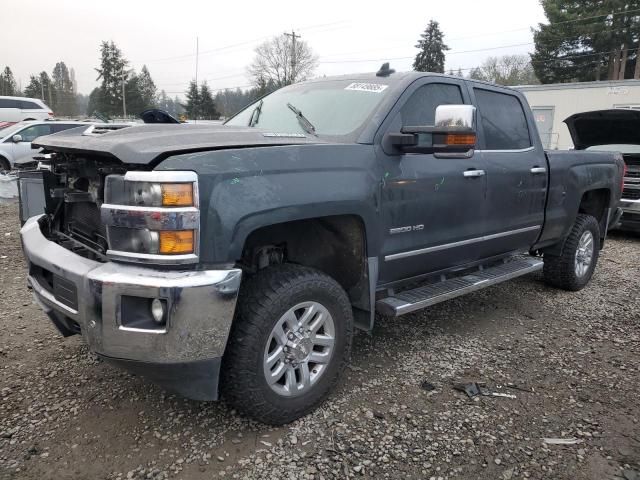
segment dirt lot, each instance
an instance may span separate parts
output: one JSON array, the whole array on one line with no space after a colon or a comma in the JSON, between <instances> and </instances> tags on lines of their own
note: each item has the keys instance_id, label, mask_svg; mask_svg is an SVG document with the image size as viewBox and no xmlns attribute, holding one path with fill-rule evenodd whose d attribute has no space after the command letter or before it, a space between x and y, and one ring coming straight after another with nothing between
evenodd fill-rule
<instances>
[{"instance_id":1,"label":"dirt lot","mask_svg":"<svg viewBox=\"0 0 640 480\"><path fill-rule=\"evenodd\" d=\"M640 479L640 405L637 392L640 381L640 266L640 237L616 233L609 240L591 285L577 294L550 289L535 275L440 305L425 312L393 320L380 318L373 336L357 335L351 364L337 392L319 411L286 427L274 429L243 419L223 403L197 403L167 394L163 390L95 359L77 337L63 339L33 302L25 284L25 265L20 253L16 206L0 206L0 478L52 479L231 478L485 478ZM471 399L451 387L464 379L485 382L492 390L512 394L517 398L483 396ZM572 445L545 445L543 437L575 438L580 442Z\"/></svg>"}]
</instances>

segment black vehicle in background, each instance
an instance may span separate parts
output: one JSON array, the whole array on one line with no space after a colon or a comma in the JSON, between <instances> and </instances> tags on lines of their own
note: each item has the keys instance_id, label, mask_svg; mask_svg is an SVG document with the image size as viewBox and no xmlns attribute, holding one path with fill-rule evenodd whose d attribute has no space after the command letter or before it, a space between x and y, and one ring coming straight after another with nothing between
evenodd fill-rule
<instances>
[{"instance_id":1,"label":"black vehicle in background","mask_svg":"<svg viewBox=\"0 0 640 480\"><path fill-rule=\"evenodd\" d=\"M626 230L640 231L640 110L609 109L575 114L565 120L572 136L576 149L594 151L614 151L622 153L626 166L621 203L623 213L619 227Z\"/></svg>"}]
</instances>

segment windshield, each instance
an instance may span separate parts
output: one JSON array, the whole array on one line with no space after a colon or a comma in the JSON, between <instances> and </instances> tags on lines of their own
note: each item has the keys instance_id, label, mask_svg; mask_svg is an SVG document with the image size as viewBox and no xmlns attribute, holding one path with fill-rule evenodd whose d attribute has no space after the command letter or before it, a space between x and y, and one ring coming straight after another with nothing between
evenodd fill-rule
<instances>
[{"instance_id":1,"label":"windshield","mask_svg":"<svg viewBox=\"0 0 640 480\"><path fill-rule=\"evenodd\" d=\"M388 85L381 83L366 83L347 81L328 81L289 86L275 92L246 108L226 122L227 125L240 126L253 126L277 133L299 133L306 134L313 130L318 135L337 136L348 135L363 125L388 92ZM302 119L296 114L296 110L302 113ZM313 128L306 124L305 120L309 122Z\"/></svg>"},{"instance_id":2,"label":"windshield","mask_svg":"<svg viewBox=\"0 0 640 480\"><path fill-rule=\"evenodd\" d=\"M598 145L589 147L585 150L596 151L610 151L619 152L625 154L633 154L640 153L640 145L632 144L612 144L608 145Z\"/></svg>"}]
</instances>

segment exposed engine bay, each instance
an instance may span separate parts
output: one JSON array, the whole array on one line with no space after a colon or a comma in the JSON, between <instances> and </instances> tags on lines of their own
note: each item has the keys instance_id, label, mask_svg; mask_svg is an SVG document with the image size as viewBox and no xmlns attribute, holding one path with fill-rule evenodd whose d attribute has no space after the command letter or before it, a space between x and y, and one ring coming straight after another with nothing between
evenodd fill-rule
<instances>
[{"instance_id":1,"label":"exposed engine bay","mask_svg":"<svg viewBox=\"0 0 640 480\"><path fill-rule=\"evenodd\" d=\"M100 207L104 201L105 176L112 174L125 174L126 168L116 160L95 159L62 153L52 153L40 156L37 169L19 173L21 178L36 178L41 177L44 190L44 216L40 220L41 229L49 239L72 251L92 260L105 261L108 244L105 226L101 223ZM26 183L21 181L21 188L25 188Z\"/></svg>"}]
</instances>

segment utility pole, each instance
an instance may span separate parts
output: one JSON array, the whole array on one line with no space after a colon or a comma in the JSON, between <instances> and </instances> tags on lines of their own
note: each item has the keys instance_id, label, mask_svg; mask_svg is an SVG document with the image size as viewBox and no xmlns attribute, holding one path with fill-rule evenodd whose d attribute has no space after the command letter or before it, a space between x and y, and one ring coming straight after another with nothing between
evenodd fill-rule
<instances>
[{"instance_id":1,"label":"utility pole","mask_svg":"<svg viewBox=\"0 0 640 480\"><path fill-rule=\"evenodd\" d=\"M43 102L45 101L44 94L44 84L41 76L41 82L40 80L41 86L41 98Z\"/></svg>"},{"instance_id":2,"label":"utility pole","mask_svg":"<svg viewBox=\"0 0 640 480\"><path fill-rule=\"evenodd\" d=\"M197 123L197 117L199 101L198 84L198 74L199 52L199 37L196 37L196 58L195 73L196 95L195 103L194 108L194 123Z\"/></svg>"},{"instance_id":3,"label":"utility pole","mask_svg":"<svg viewBox=\"0 0 640 480\"><path fill-rule=\"evenodd\" d=\"M123 66L121 74L122 82L122 93L123 111L123 115L126 120L127 114L126 108L125 87L125 73L124 68Z\"/></svg>"},{"instance_id":4,"label":"utility pole","mask_svg":"<svg viewBox=\"0 0 640 480\"><path fill-rule=\"evenodd\" d=\"M295 74L296 62L296 39L300 38L300 35L296 34L294 30L290 33L284 33L287 37L291 37L292 44L291 53L291 63L290 84L295 83L295 79L296 73Z\"/></svg>"}]
</instances>

